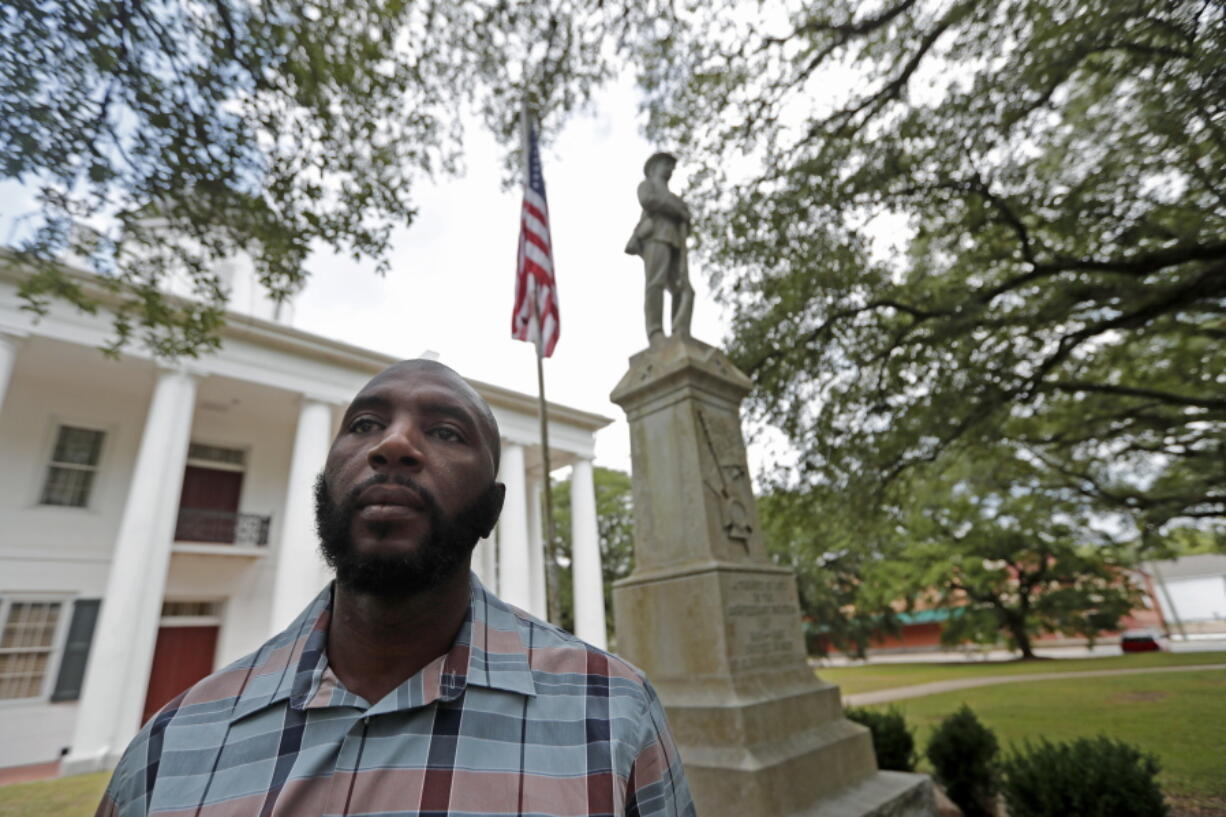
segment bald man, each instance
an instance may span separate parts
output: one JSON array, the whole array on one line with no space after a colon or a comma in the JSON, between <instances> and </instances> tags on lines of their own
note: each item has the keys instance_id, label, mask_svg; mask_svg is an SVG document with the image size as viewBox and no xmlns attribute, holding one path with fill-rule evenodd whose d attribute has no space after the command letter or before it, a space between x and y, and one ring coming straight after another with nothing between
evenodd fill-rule
<instances>
[{"instance_id":1,"label":"bald man","mask_svg":"<svg viewBox=\"0 0 1226 817\"><path fill-rule=\"evenodd\" d=\"M506 490L497 477L501 444L496 420L482 397L454 371L436 362L416 360L395 364L371 380L350 403L316 486L316 520L322 551L337 576L287 629L250 655L194 685L156 714L127 748L98 809L98 815L194 815L200 817L347 815L674 815L692 817L694 805L656 693L637 668L495 598L469 570L472 549L496 524Z\"/></svg>"}]
</instances>

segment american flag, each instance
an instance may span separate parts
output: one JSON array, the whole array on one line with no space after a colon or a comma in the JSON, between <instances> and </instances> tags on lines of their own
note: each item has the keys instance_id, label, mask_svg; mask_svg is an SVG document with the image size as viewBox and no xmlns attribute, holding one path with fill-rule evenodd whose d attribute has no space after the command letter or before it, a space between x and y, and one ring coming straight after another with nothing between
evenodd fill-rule
<instances>
[{"instance_id":1,"label":"american flag","mask_svg":"<svg viewBox=\"0 0 1226 817\"><path fill-rule=\"evenodd\" d=\"M539 357L551 357L560 333L559 313L552 255L547 201L535 126L526 127L526 172L521 213L521 228L518 245L515 300L513 315L512 338L535 343Z\"/></svg>"}]
</instances>

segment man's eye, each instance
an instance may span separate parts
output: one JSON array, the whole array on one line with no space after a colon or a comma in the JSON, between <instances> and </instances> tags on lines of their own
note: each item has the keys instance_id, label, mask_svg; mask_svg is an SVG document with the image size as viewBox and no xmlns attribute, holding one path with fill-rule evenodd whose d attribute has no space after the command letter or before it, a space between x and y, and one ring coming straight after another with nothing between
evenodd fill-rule
<instances>
[{"instance_id":1,"label":"man's eye","mask_svg":"<svg viewBox=\"0 0 1226 817\"><path fill-rule=\"evenodd\" d=\"M376 429L379 425L372 418L358 418L351 423L349 430L355 433L365 433Z\"/></svg>"},{"instance_id":2,"label":"man's eye","mask_svg":"<svg viewBox=\"0 0 1226 817\"><path fill-rule=\"evenodd\" d=\"M464 437L456 430L448 426L441 426L433 429L429 432L435 437L448 442L462 442Z\"/></svg>"}]
</instances>

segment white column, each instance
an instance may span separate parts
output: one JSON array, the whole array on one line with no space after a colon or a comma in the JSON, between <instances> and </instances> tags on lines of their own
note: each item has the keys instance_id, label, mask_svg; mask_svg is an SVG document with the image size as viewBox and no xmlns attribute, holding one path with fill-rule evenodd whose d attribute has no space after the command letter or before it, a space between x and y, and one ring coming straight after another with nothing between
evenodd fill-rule
<instances>
[{"instance_id":1,"label":"white column","mask_svg":"<svg viewBox=\"0 0 1226 817\"><path fill-rule=\"evenodd\" d=\"M509 443L503 448L500 472L500 479L506 486L506 495L499 526L499 597L508 603L525 610L531 609L531 593L528 518L523 445Z\"/></svg>"},{"instance_id":2,"label":"white column","mask_svg":"<svg viewBox=\"0 0 1226 817\"><path fill-rule=\"evenodd\" d=\"M288 626L322 588L321 577L326 575L326 567L318 548L318 540L314 525L314 484L326 461L333 430L332 406L326 401L304 396L301 401L280 529L269 633L276 633Z\"/></svg>"},{"instance_id":3,"label":"white column","mask_svg":"<svg viewBox=\"0 0 1226 817\"><path fill-rule=\"evenodd\" d=\"M529 576L531 605L528 611L542 620L547 620L548 616L547 589L545 571L545 554L544 544L545 534L542 523L542 508L543 490L541 480L531 477L527 482L528 533L529 539Z\"/></svg>"},{"instance_id":4,"label":"white column","mask_svg":"<svg viewBox=\"0 0 1226 817\"><path fill-rule=\"evenodd\" d=\"M479 540L474 550L471 563L471 567L486 588L496 595L498 594L497 560L498 546L496 528L489 537Z\"/></svg>"},{"instance_id":5,"label":"white column","mask_svg":"<svg viewBox=\"0 0 1226 817\"><path fill-rule=\"evenodd\" d=\"M162 370L156 382L120 524L97 629L87 667L71 749L60 767L67 774L112 767L139 728L149 679L192 424L196 391L196 376L181 370Z\"/></svg>"},{"instance_id":6,"label":"white column","mask_svg":"<svg viewBox=\"0 0 1226 817\"><path fill-rule=\"evenodd\" d=\"M18 351L25 338L24 334L11 331L0 328L0 410L2 410L6 393Z\"/></svg>"},{"instance_id":7,"label":"white column","mask_svg":"<svg viewBox=\"0 0 1226 817\"><path fill-rule=\"evenodd\" d=\"M592 464L589 460L579 459L573 466L571 478L572 560L575 634L587 642L603 649L607 647L603 584Z\"/></svg>"}]
</instances>

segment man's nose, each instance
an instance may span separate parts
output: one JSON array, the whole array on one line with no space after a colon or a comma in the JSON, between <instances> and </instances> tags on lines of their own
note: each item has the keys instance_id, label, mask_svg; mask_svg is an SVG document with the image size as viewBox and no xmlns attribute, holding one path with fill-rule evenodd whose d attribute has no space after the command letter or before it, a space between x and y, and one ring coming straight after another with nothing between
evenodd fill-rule
<instances>
[{"instance_id":1,"label":"man's nose","mask_svg":"<svg viewBox=\"0 0 1226 817\"><path fill-rule=\"evenodd\" d=\"M368 452L368 463L376 470L399 467L415 468L420 466L422 461L421 438L417 429L410 423L389 426L379 440Z\"/></svg>"}]
</instances>

